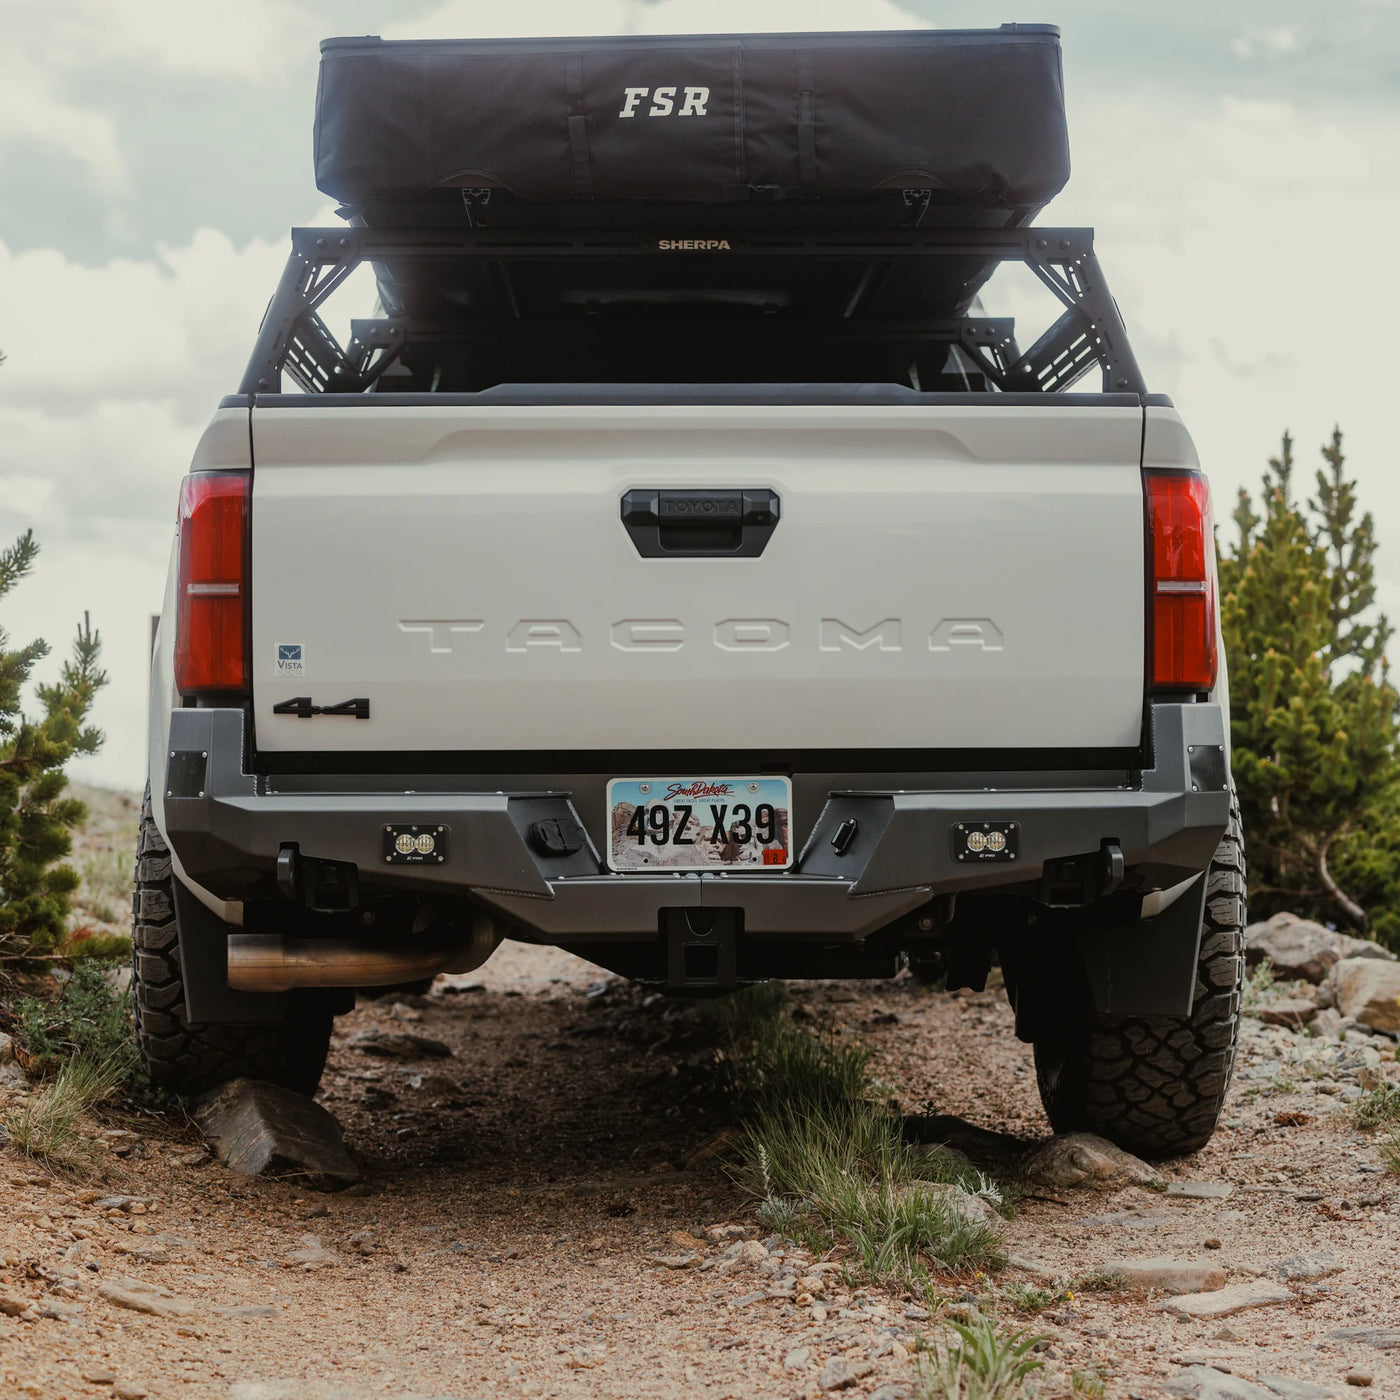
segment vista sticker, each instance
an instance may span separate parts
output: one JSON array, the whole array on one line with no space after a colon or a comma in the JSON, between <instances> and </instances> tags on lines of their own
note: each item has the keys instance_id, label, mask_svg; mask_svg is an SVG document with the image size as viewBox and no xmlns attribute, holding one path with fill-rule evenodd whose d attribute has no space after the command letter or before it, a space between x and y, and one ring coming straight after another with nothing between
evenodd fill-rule
<instances>
[{"instance_id":1,"label":"vista sticker","mask_svg":"<svg viewBox=\"0 0 1400 1400\"><path fill-rule=\"evenodd\" d=\"M289 678L300 678L305 675L304 664L304 650L302 644L277 644L276 674L280 677Z\"/></svg>"}]
</instances>

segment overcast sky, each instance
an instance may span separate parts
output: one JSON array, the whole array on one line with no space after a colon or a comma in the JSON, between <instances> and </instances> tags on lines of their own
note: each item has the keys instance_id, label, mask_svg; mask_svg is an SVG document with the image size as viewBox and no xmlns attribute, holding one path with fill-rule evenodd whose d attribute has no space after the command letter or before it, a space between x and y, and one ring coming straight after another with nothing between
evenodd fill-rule
<instances>
[{"instance_id":1,"label":"overcast sky","mask_svg":"<svg viewBox=\"0 0 1400 1400\"><path fill-rule=\"evenodd\" d=\"M1240 483L1253 484L1284 427L1292 428L1308 471L1335 421L1343 426L1364 502L1378 517L1385 604L1400 615L1400 494L1389 339L1400 320L1400 279L1391 242L1400 216L1400 0L1180 0L1173 6L1124 6L1120 0L948 3L937 0L511 0L244 0L234 8L176 0L0 0L0 343L10 360L0 372L0 541L32 525L43 546L37 573L4 603L0 619L14 640L45 634L60 653L85 607L103 632L112 682L96 713L109 736L104 753L76 767L85 779L134 788L143 782L147 619L159 606L178 481L217 397L234 389L282 260L289 225L333 220L312 179L310 134L319 38L374 31L388 37L917 27L1053 21L1062 27L1075 175L1041 220L1091 225L1151 388L1172 394L1192 428L1224 516Z\"/></svg>"}]
</instances>

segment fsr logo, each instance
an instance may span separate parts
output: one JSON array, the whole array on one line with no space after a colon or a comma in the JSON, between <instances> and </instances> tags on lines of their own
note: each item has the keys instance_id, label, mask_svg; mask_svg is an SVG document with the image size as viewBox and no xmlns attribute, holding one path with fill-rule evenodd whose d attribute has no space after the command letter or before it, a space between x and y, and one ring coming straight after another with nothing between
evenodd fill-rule
<instances>
[{"instance_id":1,"label":"fsr logo","mask_svg":"<svg viewBox=\"0 0 1400 1400\"><path fill-rule=\"evenodd\" d=\"M651 104L645 113L648 118L706 116L711 89L703 86L685 86L677 109L677 95L681 90L677 85L652 88L644 87L625 87L623 107L617 115L624 120L638 116L640 104L650 96Z\"/></svg>"}]
</instances>

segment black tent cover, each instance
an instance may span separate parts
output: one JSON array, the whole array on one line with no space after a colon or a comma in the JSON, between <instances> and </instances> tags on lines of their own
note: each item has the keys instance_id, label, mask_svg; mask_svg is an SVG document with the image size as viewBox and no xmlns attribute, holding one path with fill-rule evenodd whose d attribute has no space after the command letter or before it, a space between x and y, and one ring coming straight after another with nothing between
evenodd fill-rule
<instances>
[{"instance_id":1,"label":"black tent cover","mask_svg":"<svg viewBox=\"0 0 1400 1400\"><path fill-rule=\"evenodd\" d=\"M905 190L928 190L930 206L977 223L1023 223L1059 191L1070 174L1058 28L1050 25L1007 25L999 29L715 36L440 41L324 40L314 128L317 185L372 223L401 223L416 203L428 208L463 189L489 189L513 205L634 212L640 208L784 203L788 209L897 200Z\"/></svg>"}]
</instances>

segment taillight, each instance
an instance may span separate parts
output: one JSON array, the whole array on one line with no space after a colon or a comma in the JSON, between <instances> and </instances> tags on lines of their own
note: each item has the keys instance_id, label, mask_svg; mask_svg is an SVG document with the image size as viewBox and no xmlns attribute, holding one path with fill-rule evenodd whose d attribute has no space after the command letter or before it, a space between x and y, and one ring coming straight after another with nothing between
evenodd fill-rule
<instances>
[{"instance_id":1,"label":"taillight","mask_svg":"<svg viewBox=\"0 0 1400 1400\"><path fill-rule=\"evenodd\" d=\"M182 483L179 512L178 614L175 653L176 688L184 694L243 691L247 682L245 610L248 602L247 513L249 478L246 474L206 472L189 474Z\"/></svg>"},{"instance_id":2,"label":"taillight","mask_svg":"<svg viewBox=\"0 0 1400 1400\"><path fill-rule=\"evenodd\" d=\"M1206 691L1214 687L1218 662L1215 620L1214 544L1209 489L1205 477L1195 472L1166 471L1146 474L1147 504L1152 557L1150 575L1152 680L1154 686Z\"/></svg>"}]
</instances>

